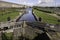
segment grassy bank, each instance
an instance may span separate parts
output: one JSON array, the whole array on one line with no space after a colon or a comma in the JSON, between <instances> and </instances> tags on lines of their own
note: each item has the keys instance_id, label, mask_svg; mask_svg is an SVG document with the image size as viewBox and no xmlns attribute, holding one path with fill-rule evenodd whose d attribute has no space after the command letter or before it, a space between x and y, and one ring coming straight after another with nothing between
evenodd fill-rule
<instances>
[{"instance_id":1,"label":"grassy bank","mask_svg":"<svg viewBox=\"0 0 60 40\"><path fill-rule=\"evenodd\" d=\"M51 16L45 13L46 12L39 11L35 9L34 8L34 12L37 16L42 18L43 22L45 22L51 24L60 24L60 22L56 21L58 20L58 18Z\"/></svg>"},{"instance_id":2,"label":"grassy bank","mask_svg":"<svg viewBox=\"0 0 60 40\"><path fill-rule=\"evenodd\" d=\"M15 18L15 17L19 15L19 13L20 12L16 11L16 9L3 9L5 10L0 10L0 22L4 22L7 21L8 16L9 18L10 16L11 20Z\"/></svg>"}]
</instances>

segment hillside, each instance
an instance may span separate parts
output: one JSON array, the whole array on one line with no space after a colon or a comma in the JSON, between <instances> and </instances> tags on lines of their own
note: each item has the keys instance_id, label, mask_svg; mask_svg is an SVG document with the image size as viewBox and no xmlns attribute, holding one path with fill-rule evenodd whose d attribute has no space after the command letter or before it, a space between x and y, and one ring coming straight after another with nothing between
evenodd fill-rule
<instances>
[{"instance_id":1,"label":"hillside","mask_svg":"<svg viewBox=\"0 0 60 40\"><path fill-rule=\"evenodd\" d=\"M14 3L2 1L0 1L0 7L24 7L24 5Z\"/></svg>"}]
</instances>

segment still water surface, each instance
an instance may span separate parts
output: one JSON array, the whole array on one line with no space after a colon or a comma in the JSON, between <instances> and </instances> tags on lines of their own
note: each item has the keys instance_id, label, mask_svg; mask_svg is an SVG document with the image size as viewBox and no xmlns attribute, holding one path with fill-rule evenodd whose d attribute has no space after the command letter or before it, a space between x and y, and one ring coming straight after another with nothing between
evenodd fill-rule
<instances>
[{"instance_id":1,"label":"still water surface","mask_svg":"<svg viewBox=\"0 0 60 40\"><path fill-rule=\"evenodd\" d=\"M32 22L36 21L32 13L32 8L27 8L26 10L27 12L18 20L21 21L25 21Z\"/></svg>"}]
</instances>

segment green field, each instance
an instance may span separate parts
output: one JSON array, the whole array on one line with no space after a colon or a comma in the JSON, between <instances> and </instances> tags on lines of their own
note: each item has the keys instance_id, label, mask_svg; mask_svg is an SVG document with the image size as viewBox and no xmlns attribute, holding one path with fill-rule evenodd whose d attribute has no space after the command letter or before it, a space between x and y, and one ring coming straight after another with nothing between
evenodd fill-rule
<instances>
[{"instance_id":1,"label":"green field","mask_svg":"<svg viewBox=\"0 0 60 40\"><path fill-rule=\"evenodd\" d=\"M58 20L58 18L51 16L45 13L46 12L39 11L35 9L34 8L34 12L37 16L42 18L43 22L51 24L60 24L60 22L56 21Z\"/></svg>"},{"instance_id":2,"label":"green field","mask_svg":"<svg viewBox=\"0 0 60 40\"><path fill-rule=\"evenodd\" d=\"M7 19L9 16L11 20L15 18L17 18L15 17L19 15L19 12L15 10L17 9L3 9L5 10L0 10L0 22L4 22L8 20Z\"/></svg>"}]
</instances>

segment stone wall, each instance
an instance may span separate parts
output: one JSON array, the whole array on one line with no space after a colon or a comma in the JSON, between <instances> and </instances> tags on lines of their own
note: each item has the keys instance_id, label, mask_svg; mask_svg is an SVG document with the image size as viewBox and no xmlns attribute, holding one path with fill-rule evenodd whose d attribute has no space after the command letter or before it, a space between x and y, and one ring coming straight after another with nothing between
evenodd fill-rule
<instances>
[{"instance_id":1,"label":"stone wall","mask_svg":"<svg viewBox=\"0 0 60 40\"><path fill-rule=\"evenodd\" d=\"M37 35L38 32L40 34L45 33L43 31L38 29L39 28L32 28L32 27L28 25L24 22L20 28L18 28L14 29L13 33L14 37L13 35L13 40L17 40L22 36L26 38L31 40L35 38ZM24 39L24 38L23 37L23 39Z\"/></svg>"}]
</instances>

